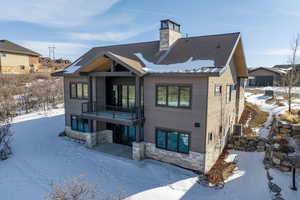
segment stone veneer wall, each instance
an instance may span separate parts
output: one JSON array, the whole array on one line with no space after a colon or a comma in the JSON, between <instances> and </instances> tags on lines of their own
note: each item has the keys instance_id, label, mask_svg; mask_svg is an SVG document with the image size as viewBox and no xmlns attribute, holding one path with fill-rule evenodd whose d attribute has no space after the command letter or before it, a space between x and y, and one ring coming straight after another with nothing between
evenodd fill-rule
<instances>
[{"instance_id":1,"label":"stone veneer wall","mask_svg":"<svg viewBox=\"0 0 300 200\"><path fill-rule=\"evenodd\" d=\"M202 153L192 152L190 150L189 154L179 153L156 148L156 145L151 143L139 142L141 143L133 143L133 159L137 160L141 160L145 157L151 158L176 165L181 167L198 171L203 171L204 167L204 156Z\"/></svg>"},{"instance_id":2,"label":"stone veneer wall","mask_svg":"<svg viewBox=\"0 0 300 200\"><path fill-rule=\"evenodd\" d=\"M74 139L83 141L87 147L92 148L98 144L111 143L113 143L113 135L111 130L104 130L99 132L95 132L89 133L91 132L85 132L85 133L72 130L71 127L67 126L65 128L65 134L69 137Z\"/></svg>"},{"instance_id":3,"label":"stone veneer wall","mask_svg":"<svg viewBox=\"0 0 300 200\"><path fill-rule=\"evenodd\" d=\"M98 144L113 143L113 132L110 130L105 130L97 132L98 140L97 138Z\"/></svg>"},{"instance_id":4,"label":"stone veneer wall","mask_svg":"<svg viewBox=\"0 0 300 200\"><path fill-rule=\"evenodd\" d=\"M67 126L65 128L65 132L66 136L67 136L74 139L79 140L86 142L86 133L84 133L72 130L71 127Z\"/></svg>"}]
</instances>

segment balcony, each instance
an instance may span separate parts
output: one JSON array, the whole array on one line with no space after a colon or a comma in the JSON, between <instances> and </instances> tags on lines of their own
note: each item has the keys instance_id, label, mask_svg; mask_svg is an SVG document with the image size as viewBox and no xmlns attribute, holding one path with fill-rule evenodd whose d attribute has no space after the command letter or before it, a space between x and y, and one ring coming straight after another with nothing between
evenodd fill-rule
<instances>
[{"instance_id":1,"label":"balcony","mask_svg":"<svg viewBox=\"0 0 300 200\"><path fill-rule=\"evenodd\" d=\"M132 126L135 125L138 121L137 112L137 108L135 107L129 108L125 108L118 106L103 105L103 104L96 102L84 102L86 103L82 103L82 116L86 118L91 119L98 120L111 123L115 123L120 124Z\"/></svg>"}]
</instances>

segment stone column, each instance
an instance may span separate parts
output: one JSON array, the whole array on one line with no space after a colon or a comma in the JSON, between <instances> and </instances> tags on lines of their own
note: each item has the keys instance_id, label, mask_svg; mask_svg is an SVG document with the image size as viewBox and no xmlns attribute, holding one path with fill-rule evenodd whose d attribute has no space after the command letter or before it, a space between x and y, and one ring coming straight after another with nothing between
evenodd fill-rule
<instances>
[{"instance_id":1,"label":"stone column","mask_svg":"<svg viewBox=\"0 0 300 200\"><path fill-rule=\"evenodd\" d=\"M145 143L143 142L133 142L132 145L132 158L133 160L137 160L139 161L144 159L145 155Z\"/></svg>"},{"instance_id":2,"label":"stone column","mask_svg":"<svg viewBox=\"0 0 300 200\"><path fill-rule=\"evenodd\" d=\"M97 135L94 131L93 133L85 133L86 135L86 147L91 148L95 147L97 144Z\"/></svg>"}]
</instances>

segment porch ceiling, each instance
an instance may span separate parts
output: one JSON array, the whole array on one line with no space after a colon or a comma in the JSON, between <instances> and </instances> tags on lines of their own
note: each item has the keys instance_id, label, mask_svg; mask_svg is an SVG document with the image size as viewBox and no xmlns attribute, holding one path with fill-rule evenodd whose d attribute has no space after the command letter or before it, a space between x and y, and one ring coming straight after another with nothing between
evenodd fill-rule
<instances>
[{"instance_id":1,"label":"porch ceiling","mask_svg":"<svg viewBox=\"0 0 300 200\"><path fill-rule=\"evenodd\" d=\"M108 52L101 54L93 58L89 63L82 67L80 69L78 72L110 72L111 68L112 67L114 62L119 64L126 68L130 71L140 76L142 76L145 72L142 65L138 62L134 60L109 52Z\"/></svg>"}]
</instances>

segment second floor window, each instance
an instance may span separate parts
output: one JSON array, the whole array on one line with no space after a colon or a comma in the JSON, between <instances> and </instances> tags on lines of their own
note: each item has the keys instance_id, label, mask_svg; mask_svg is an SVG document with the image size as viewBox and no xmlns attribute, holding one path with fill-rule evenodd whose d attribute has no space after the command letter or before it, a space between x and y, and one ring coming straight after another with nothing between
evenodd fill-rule
<instances>
[{"instance_id":1,"label":"second floor window","mask_svg":"<svg viewBox=\"0 0 300 200\"><path fill-rule=\"evenodd\" d=\"M180 86L164 85L160 85L162 86L157 86L156 91L156 105L162 106L175 107L183 108L187 108L191 107L191 86Z\"/></svg>"},{"instance_id":2,"label":"second floor window","mask_svg":"<svg viewBox=\"0 0 300 200\"><path fill-rule=\"evenodd\" d=\"M88 99L88 84L86 83L71 83L70 86L70 97L74 99Z\"/></svg>"}]
</instances>

